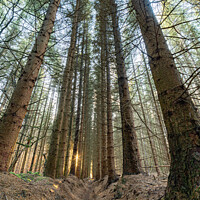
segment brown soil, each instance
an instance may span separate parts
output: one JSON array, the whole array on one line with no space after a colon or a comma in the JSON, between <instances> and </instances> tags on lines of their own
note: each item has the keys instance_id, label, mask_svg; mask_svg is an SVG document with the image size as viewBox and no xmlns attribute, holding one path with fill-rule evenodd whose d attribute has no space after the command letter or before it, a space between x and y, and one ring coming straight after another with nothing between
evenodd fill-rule
<instances>
[{"instance_id":1,"label":"brown soil","mask_svg":"<svg viewBox=\"0 0 200 200\"><path fill-rule=\"evenodd\" d=\"M0 200L112 200L116 199L133 200L157 200L163 197L166 185L166 180L159 180L153 176L139 175L135 175L125 176L119 179L118 181L107 186L107 176L103 179L98 181L94 181L87 179L81 180L74 176L70 176L65 179L53 179L45 177L36 177L29 183L19 178L14 175L6 173L0 173Z\"/></svg>"}]
</instances>

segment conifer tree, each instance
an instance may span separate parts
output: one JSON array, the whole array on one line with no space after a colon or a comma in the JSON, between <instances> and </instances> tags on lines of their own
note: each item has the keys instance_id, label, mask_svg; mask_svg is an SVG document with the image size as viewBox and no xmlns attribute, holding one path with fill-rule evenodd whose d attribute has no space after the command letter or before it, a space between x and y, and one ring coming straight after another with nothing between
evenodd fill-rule
<instances>
[{"instance_id":1,"label":"conifer tree","mask_svg":"<svg viewBox=\"0 0 200 200\"><path fill-rule=\"evenodd\" d=\"M56 172L57 162L59 143L60 137L63 121L64 110L66 99L67 92L69 81L70 80L71 80L70 76L74 73L70 73L72 70L74 63L75 50L76 46L77 36L78 23L80 10L80 0L76 1L75 13L73 17L72 25L72 29L70 45L68 52L67 60L63 75L61 90L60 98L59 103L57 116L54 122L54 126L51 138L51 142L49 150L49 152L45 169L45 175L52 177L56 177ZM62 163L61 165L64 167ZM59 175L60 176L61 172Z\"/></svg>"},{"instance_id":2,"label":"conifer tree","mask_svg":"<svg viewBox=\"0 0 200 200\"><path fill-rule=\"evenodd\" d=\"M120 107L122 123L122 127L123 149L123 173L124 175L133 174L137 174L141 172L140 165L138 147L135 129L134 125L132 109L130 96L128 82L126 72L122 46L120 32L118 22L117 9L117 5L114 0L110 0L110 5L109 5L112 18L112 23L114 39L116 58L118 81L119 89L120 103Z\"/></svg>"},{"instance_id":3,"label":"conifer tree","mask_svg":"<svg viewBox=\"0 0 200 200\"><path fill-rule=\"evenodd\" d=\"M200 144L199 132L200 122L198 112L194 105L186 87L184 85L175 64L173 56L168 47L162 32L162 30L152 10L149 0L131 0L132 4L136 12L137 22L138 20L145 44L152 73L161 106L164 119L168 134L168 138L171 157L171 164L167 190L165 199L181 199L193 199L193 195L198 186L200 179L199 175L200 171L199 142Z\"/></svg>"},{"instance_id":4,"label":"conifer tree","mask_svg":"<svg viewBox=\"0 0 200 200\"><path fill-rule=\"evenodd\" d=\"M6 111L1 119L0 124L0 171L7 171L9 167L9 164L15 145L22 123L24 119L31 96L32 91L36 81L41 66L51 33L52 33L55 19L57 10L61 0L51 0L45 17L42 25L35 42L33 49L28 58L26 65L21 73L21 74Z\"/></svg>"}]
</instances>

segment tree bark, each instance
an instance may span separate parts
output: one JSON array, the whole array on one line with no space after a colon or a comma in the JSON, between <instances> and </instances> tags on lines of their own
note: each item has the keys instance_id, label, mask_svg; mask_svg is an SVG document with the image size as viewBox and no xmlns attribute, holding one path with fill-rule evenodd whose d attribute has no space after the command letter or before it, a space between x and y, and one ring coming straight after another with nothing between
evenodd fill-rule
<instances>
[{"instance_id":1,"label":"tree bark","mask_svg":"<svg viewBox=\"0 0 200 200\"><path fill-rule=\"evenodd\" d=\"M21 144L23 143L25 136L25 132L26 128L29 115L26 115L24 121L24 125L21 132L21 135L18 141L19 141L19 143L16 150L15 154L10 166L8 171L10 172L10 171L14 172L15 166L18 160L22 153L23 152L21 148L22 146Z\"/></svg>"},{"instance_id":2,"label":"tree bark","mask_svg":"<svg viewBox=\"0 0 200 200\"><path fill-rule=\"evenodd\" d=\"M22 125L23 127L21 130L21 135L19 139L19 143L16 149L16 150L15 154L8 171L10 171L14 172L15 166L17 162L23 151L21 148L19 148L23 146L21 145L23 142L25 137L25 133L27 129L30 116L30 112L27 112L26 116L25 114L24 124ZM31 110L34 104L32 104L34 99L34 96L36 92L38 81L37 81L32 94L31 97L30 104L28 108L28 110ZM19 150L21 149L21 151Z\"/></svg>"}]
</instances>

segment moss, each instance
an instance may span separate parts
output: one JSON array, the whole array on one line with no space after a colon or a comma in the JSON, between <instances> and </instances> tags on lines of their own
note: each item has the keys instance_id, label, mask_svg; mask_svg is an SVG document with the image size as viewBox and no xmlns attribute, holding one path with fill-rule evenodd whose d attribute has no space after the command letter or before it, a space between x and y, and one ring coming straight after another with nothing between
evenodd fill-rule
<instances>
[{"instance_id":1,"label":"moss","mask_svg":"<svg viewBox=\"0 0 200 200\"><path fill-rule=\"evenodd\" d=\"M127 180L123 177L121 179L121 183L124 184L126 184Z\"/></svg>"},{"instance_id":2,"label":"moss","mask_svg":"<svg viewBox=\"0 0 200 200\"><path fill-rule=\"evenodd\" d=\"M39 172L35 172L35 173L29 171L29 172L26 173L28 174L24 173L17 174L13 172L10 172L10 174L12 174L23 180L27 182L30 182L34 180L35 181L37 181L45 179L45 177L42 177L40 173Z\"/></svg>"},{"instance_id":3,"label":"moss","mask_svg":"<svg viewBox=\"0 0 200 200\"><path fill-rule=\"evenodd\" d=\"M200 187L196 187L192 192L191 198L194 200L199 200L200 198Z\"/></svg>"},{"instance_id":4,"label":"moss","mask_svg":"<svg viewBox=\"0 0 200 200\"><path fill-rule=\"evenodd\" d=\"M121 187L118 185L117 184L114 190L116 192L114 196L114 199L120 199L122 196L122 192L120 191Z\"/></svg>"}]
</instances>

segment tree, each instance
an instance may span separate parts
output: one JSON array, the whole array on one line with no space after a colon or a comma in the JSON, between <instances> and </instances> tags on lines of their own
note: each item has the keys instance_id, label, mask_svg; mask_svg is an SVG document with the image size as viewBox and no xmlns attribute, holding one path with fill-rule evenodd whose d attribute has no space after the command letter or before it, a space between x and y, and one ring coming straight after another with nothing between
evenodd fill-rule
<instances>
[{"instance_id":1,"label":"tree","mask_svg":"<svg viewBox=\"0 0 200 200\"><path fill-rule=\"evenodd\" d=\"M100 0L99 18L100 18L100 36L101 56L101 100L101 172L102 178L106 175L108 174L107 163L107 138L106 131L107 133L106 116L106 92L105 94L106 84L105 73L107 61L105 60L109 58L106 57L106 24L107 22L105 2Z\"/></svg>"},{"instance_id":2,"label":"tree","mask_svg":"<svg viewBox=\"0 0 200 200\"><path fill-rule=\"evenodd\" d=\"M85 138L84 137L84 123L86 119L85 120L86 110L85 111L86 103L86 85L88 80L87 80L88 62L87 58L86 58L88 46L87 39L88 41L88 34L87 36L88 28L89 27L85 27L86 31L84 31L86 35L86 38L85 43L86 41L85 47L86 45L85 52L85 61L84 65L83 82L82 103L81 118L79 132L79 136L78 153L78 159L76 175L80 178L82 173L82 169L83 155L83 149L84 147L83 142ZM84 45L83 43L82 45Z\"/></svg>"},{"instance_id":3,"label":"tree","mask_svg":"<svg viewBox=\"0 0 200 200\"><path fill-rule=\"evenodd\" d=\"M74 80L72 96L71 109L70 117L69 128L68 134L67 149L66 154L65 165L64 176L67 176L68 174L69 162L71 143L72 133L74 113L75 105L76 86L77 84L77 69L79 65L78 66L79 56L79 43L77 46L77 50L76 61L74 75Z\"/></svg>"},{"instance_id":4,"label":"tree","mask_svg":"<svg viewBox=\"0 0 200 200\"><path fill-rule=\"evenodd\" d=\"M80 118L81 110L82 94L83 80L82 82L83 76L83 62L84 56L85 38L85 27L84 27L82 39L82 46L81 55L80 72L79 85L78 102L77 110L76 121L75 135L74 140L73 154L72 159L71 168L70 173L74 175L75 175L76 171L76 161L78 149L79 134L80 130Z\"/></svg>"},{"instance_id":5,"label":"tree","mask_svg":"<svg viewBox=\"0 0 200 200\"><path fill-rule=\"evenodd\" d=\"M131 0L132 4L136 12L136 16L142 33L146 48L153 77L156 87L164 118L165 123L168 133L168 138L171 157L171 164L167 190L165 199L193 199L193 195L198 187L200 169L199 146L199 129L200 123L197 110L194 106L186 87L183 84L171 53L169 50L161 29L154 14L149 1L147 0Z\"/></svg>"},{"instance_id":6,"label":"tree","mask_svg":"<svg viewBox=\"0 0 200 200\"><path fill-rule=\"evenodd\" d=\"M136 134L134 126L133 116L130 97L128 83L125 66L124 58L122 50L121 38L119 29L117 13L117 6L114 0L110 0L110 10L112 18L112 23L114 38L117 68L118 82L119 87L120 105L122 123L122 127L123 149L123 174L125 175L132 174L136 174L140 173L140 163L138 153L139 155L138 148Z\"/></svg>"},{"instance_id":7,"label":"tree","mask_svg":"<svg viewBox=\"0 0 200 200\"><path fill-rule=\"evenodd\" d=\"M96 70L96 77L97 81L95 89L96 89L96 99L95 97L96 103L96 109L95 107L96 115L96 142L95 140L96 146L95 150L96 152L96 157L95 162L96 160L95 166L96 170L95 171L95 176L96 180L99 180L101 177L101 140L101 121L100 104L101 106L100 97L100 72L99 65Z\"/></svg>"},{"instance_id":8,"label":"tree","mask_svg":"<svg viewBox=\"0 0 200 200\"><path fill-rule=\"evenodd\" d=\"M111 84L110 71L110 67L108 59L107 39L105 36L106 54L106 63L107 81L107 158L108 176L108 182L110 183L116 180L117 179L115 169L114 151L113 133L113 125L112 110L112 106L111 89Z\"/></svg>"},{"instance_id":9,"label":"tree","mask_svg":"<svg viewBox=\"0 0 200 200\"><path fill-rule=\"evenodd\" d=\"M63 120L64 110L67 92L68 85L70 80L73 73L70 73L74 64L75 48L76 47L78 23L79 17L80 0L76 1L75 13L73 17L72 25L72 29L70 45L68 52L67 60L63 75L59 104L57 116L54 122L54 127L51 138L51 142L49 150L49 152L45 169L45 173L47 176L54 177L56 176L57 159L58 153L58 148L61 131ZM62 165L64 167L62 162L61 166Z\"/></svg>"},{"instance_id":10,"label":"tree","mask_svg":"<svg viewBox=\"0 0 200 200\"><path fill-rule=\"evenodd\" d=\"M8 171L9 164L19 132L26 113L27 111L27 107L29 103L32 91L38 76L39 70L44 58L44 54L46 50L50 36L52 32L57 10L61 0L51 0L44 20L41 28L36 39L34 46L26 64L21 74L6 111L1 119L0 124L0 171Z\"/></svg>"}]
</instances>

